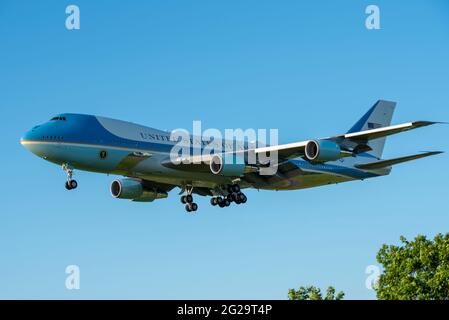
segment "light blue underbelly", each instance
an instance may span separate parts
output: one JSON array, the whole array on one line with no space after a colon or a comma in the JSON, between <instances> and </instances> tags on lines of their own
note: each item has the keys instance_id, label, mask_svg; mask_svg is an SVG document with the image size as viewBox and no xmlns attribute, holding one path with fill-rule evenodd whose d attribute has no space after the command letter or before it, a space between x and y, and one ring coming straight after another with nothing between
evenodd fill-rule
<instances>
[{"instance_id":1,"label":"light blue underbelly","mask_svg":"<svg viewBox=\"0 0 449 320\"><path fill-rule=\"evenodd\" d=\"M77 169L91 171L108 173L114 171L118 166L132 151L130 150L119 149L110 147L89 145L72 145L60 143L39 143L29 146L32 152L42 157L46 160L58 164L68 163L71 166ZM106 157L103 158L100 156L101 152L106 152Z\"/></svg>"}]
</instances>

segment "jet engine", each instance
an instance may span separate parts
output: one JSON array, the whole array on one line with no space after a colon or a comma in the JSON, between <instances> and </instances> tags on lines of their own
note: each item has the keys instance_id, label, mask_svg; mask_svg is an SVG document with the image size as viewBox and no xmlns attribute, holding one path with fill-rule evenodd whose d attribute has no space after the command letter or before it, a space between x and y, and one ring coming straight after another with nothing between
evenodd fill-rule
<instances>
[{"instance_id":1,"label":"jet engine","mask_svg":"<svg viewBox=\"0 0 449 320\"><path fill-rule=\"evenodd\" d=\"M342 157L342 151L339 145L333 141L325 140L321 140L317 141L315 140L311 140L306 144L305 149L305 158L310 162L321 162L334 161Z\"/></svg>"},{"instance_id":2,"label":"jet engine","mask_svg":"<svg viewBox=\"0 0 449 320\"><path fill-rule=\"evenodd\" d=\"M246 171L247 167L243 160L234 155L227 156L226 155L224 159L221 155L214 155L210 162L210 170L213 174L227 176L232 177L234 176L239 177L243 175Z\"/></svg>"},{"instance_id":3,"label":"jet engine","mask_svg":"<svg viewBox=\"0 0 449 320\"><path fill-rule=\"evenodd\" d=\"M145 188L142 182L138 180L126 178L127 179L119 179L112 181L110 189L111 193L114 198L125 199L129 199L134 201L143 202L150 202L156 199L164 198L168 197L166 192L161 192L156 190L152 190Z\"/></svg>"}]
</instances>

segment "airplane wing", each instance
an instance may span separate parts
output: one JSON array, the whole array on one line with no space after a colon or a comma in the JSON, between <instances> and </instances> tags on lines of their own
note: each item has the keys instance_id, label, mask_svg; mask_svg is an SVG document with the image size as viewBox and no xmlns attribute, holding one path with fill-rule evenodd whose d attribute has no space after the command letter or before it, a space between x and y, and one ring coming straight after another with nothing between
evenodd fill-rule
<instances>
[{"instance_id":1,"label":"airplane wing","mask_svg":"<svg viewBox=\"0 0 449 320\"><path fill-rule=\"evenodd\" d=\"M278 159L282 160L286 160L303 156L305 147L309 141L308 139L307 141L303 141L280 145L270 146L250 149L244 150L240 150L233 153L244 155L244 154L252 152L256 154L278 151ZM203 166L191 166L194 164L204 164L208 165L212 159L213 155L199 155L195 156L180 157L173 163L170 158L162 162L162 165L180 170L190 170L194 167L196 171L209 171L208 167Z\"/></svg>"},{"instance_id":2,"label":"airplane wing","mask_svg":"<svg viewBox=\"0 0 449 320\"><path fill-rule=\"evenodd\" d=\"M442 151L429 151L431 152L426 152L418 154L401 157L392 159L378 161L370 163L364 164L356 164L355 167L360 169L369 170L373 170L391 166L397 164L417 159L426 157L443 153Z\"/></svg>"},{"instance_id":3,"label":"airplane wing","mask_svg":"<svg viewBox=\"0 0 449 320\"><path fill-rule=\"evenodd\" d=\"M336 142L342 149L350 152L357 153L371 150L367 143L372 140L407 131L435 124L440 122L422 121L415 121L407 123L367 130L339 135L318 139L319 140L327 140ZM266 146L248 150L238 151L235 153L242 154L248 152L252 152L258 154L277 151L279 162L295 158L301 157L305 155L305 148L309 140L290 143L272 146ZM178 164L174 164L168 159L162 163L164 166L178 169L179 170L187 170L208 171L207 165L211 160L213 155L200 155L198 156L192 156L184 158L180 158ZM201 166L192 166L192 164L204 164Z\"/></svg>"},{"instance_id":4,"label":"airplane wing","mask_svg":"<svg viewBox=\"0 0 449 320\"><path fill-rule=\"evenodd\" d=\"M305 151L305 147L309 141L310 140L303 141L286 144L257 148L253 151L257 154L270 152L277 151L278 153L278 158L282 160L286 160L303 156Z\"/></svg>"},{"instance_id":5,"label":"airplane wing","mask_svg":"<svg viewBox=\"0 0 449 320\"><path fill-rule=\"evenodd\" d=\"M366 151L369 147L366 145L368 141L384 137L406 131L434 124L439 122L423 121L416 121L407 123L390 126L374 129L367 130L324 138L317 140L328 140L333 141L340 145L342 148L356 153ZM256 154L266 152L278 151L278 156L280 160L287 160L293 158L304 156L305 152L305 147L310 140L280 145L257 148L254 151Z\"/></svg>"},{"instance_id":6,"label":"airplane wing","mask_svg":"<svg viewBox=\"0 0 449 320\"><path fill-rule=\"evenodd\" d=\"M327 138L325 139L332 140L337 140L346 139L356 141L364 141L364 142L387 136L406 131L438 123L439 122L423 121L416 121L407 123L390 126L374 129L345 134L333 137Z\"/></svg>"}]
</instances>

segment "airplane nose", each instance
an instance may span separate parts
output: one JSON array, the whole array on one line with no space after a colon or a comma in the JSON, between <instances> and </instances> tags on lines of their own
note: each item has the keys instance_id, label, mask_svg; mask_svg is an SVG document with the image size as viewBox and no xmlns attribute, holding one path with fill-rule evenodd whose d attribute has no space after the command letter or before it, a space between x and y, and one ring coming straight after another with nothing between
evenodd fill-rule
<instances>
[{"instance_id":1,"label":"airplane nose","mask_svg":"<svg viewBox=\"0 0 449 320\"><path fill-rule=\"evenodd\" d=\"M20 142L22 145L23 146L28 149L28 142L32 140L32 131L30 131L32 130L28 131L20 138Z\"/></svg>"},{"instance_id":2,"label":"airplane nose","mask_svg":"<svg viewBox=\"0 0 449 320\"><path fill-rule=\"evenodd\" d=\"M38 130L39 126L34 126L31 130L27 131L21 138L20 140L21 144L25 146L27 142L35 140L37 140L37 133L36 131Z\"/></svg>"},{"instance_id":3,"label":"airplane nose","mask_svg":"<svg viewBox=\"0 0 449 320\"><path fill-rule=\"evenodd\" d=\"M34 154L40 157L46 157L46 154L44 146L40 143L39 144L38 133L39 135L38 130L39 126L35 126L30 130L25 133L20 140L21 145L28 150Z\"/></svg>"}]
</instances>

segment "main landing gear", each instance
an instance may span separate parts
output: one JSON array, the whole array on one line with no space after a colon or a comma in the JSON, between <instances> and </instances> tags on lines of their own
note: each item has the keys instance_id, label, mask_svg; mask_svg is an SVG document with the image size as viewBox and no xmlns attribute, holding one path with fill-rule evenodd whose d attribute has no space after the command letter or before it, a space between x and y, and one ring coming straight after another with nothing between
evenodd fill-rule
<instances>
[{"instance_id":1,"label":"main landing gear","mask_svg":"<svg viewBox=\"0 0 449 320\"><path fill-rule=\"evenodd\" d=\"M240 190L240 186L237 184L232 184L234 185L229 185L227 188L228 194L224 197L219 196L211 198L210 202L212 206L217 206L217 205L221 208L228 207L233 202L237 204L242 204L247 202L247 198L245 194Z\"/></svg>"},{"instance_id":2,"label":"main landing gear","mask_svg":"<svg viewBox=\"0 0 449 320\"><path fill-rule=\"evenodd\" d=\"M235 204L242 204L247 202L247 198L245 194L240 190L240 186L237 184L232 184L218 190L216 190L220 193L225 194L225 196L218 196L212 197L210 201L211 205L215 206L219 206L220 208L229 207L233 201ZM194 212L198 210L198 205L194 202L192 194L193 188L191 185L187 185L181 193L185 191L186 195L182 195L180 199L183 204L185 204L185 208L187 212Z\"/></svg>"},{"instance_id":3,"label":"main landing gear","mask_svg":"<svg viewBox=\"0 0 449 320\"><path fill-rule=\"evenodd\" d=\"M198 207L198 206L194 201L193 203L193 198L192 194L193 188L192 186L187 186L186 189L187 195L185 195L181 196L181 202L186 205L185 208L187 212L193 212L197 211Z\"/></svg>"},{"instance_id":4,"label":"main landing gear","mask_svg":"<svg viewBox=\"0 0 449 320\"><path fill-rule=\"evenodd\" d=\"M65 164L62 166L63 170L67 172L67 181L65 182L65 186L67 190L69 190L76 189L78 185L77 181L73 179L72 178L74 172L72 168L71 168L66 164Z\"/></svg>"}]
</instances>

